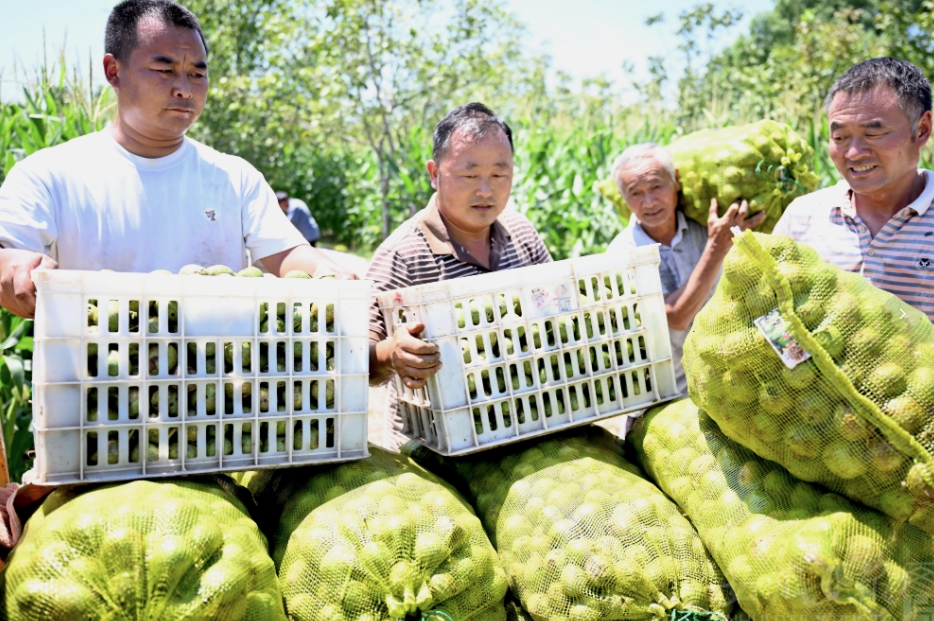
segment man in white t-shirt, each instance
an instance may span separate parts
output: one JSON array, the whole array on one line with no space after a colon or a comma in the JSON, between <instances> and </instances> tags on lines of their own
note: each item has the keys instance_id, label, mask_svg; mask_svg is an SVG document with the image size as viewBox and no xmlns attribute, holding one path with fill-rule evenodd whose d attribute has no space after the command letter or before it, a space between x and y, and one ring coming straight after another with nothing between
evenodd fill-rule
<instances>
[{"instance_id":1,"label":"man in white t-shirt","mask_svg":"<svg viewBox=\"0 0 934 621\"><path fill-rule=\"evenodd\" d=\"M352 275L310 246L277 206L276 196L259 171L242 159L218 152L184 136L202 112L208 91L207 51L197 17L171 0L127 0L113 8L105 33L104 75L117 94L117 115L109 128L36 153L13 166L0 191L0 305L21 316L32 317L35 306L35 288L30 275L35 268L51 268L145 272L161 268L176 271L187 264L210 265L223 264L237 271L258 260L271 273L281 275L296 269L310 273L325 270L353 279Z\"/></svg>"}]
</instances>

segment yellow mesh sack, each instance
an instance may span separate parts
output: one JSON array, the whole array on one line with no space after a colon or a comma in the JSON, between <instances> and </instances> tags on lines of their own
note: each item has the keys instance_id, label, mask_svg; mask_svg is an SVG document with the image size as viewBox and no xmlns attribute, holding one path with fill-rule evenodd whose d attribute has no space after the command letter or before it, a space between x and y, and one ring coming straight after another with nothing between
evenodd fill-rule
<instances>
[{"instance_id":1,"label":"yellow mesh sack","mask_svg":"<svg viewBox=\"0 0 934 621\"><path fill-rule=\"evenodd\" d=\"M3 602L0 618L12 621L285 621L282 597L267 543L241 502L214 483L179 481L141 481L99 488L61 488L52 493L26 525L24 536L11 555L8 565L0 577Z\"/></svg>"},{"instance_id":2,"label":"yellow mesh sack","mask_svg":"<svg viewBox=\"0 0 934 621\"><path fill-rule=\"evenodd\" d=\"M800 479L818 483L934 534L934 459L934 327L925 315L857 275L826 264L811 248L787 238L747 232L734 238L734 247L724 260L724 274L713 297L695 319L684 349L683 361L691 399L716 421L725 434L762 457L779 463ZM811 357L789 368L753 321L778 308L785 323L785 333L777 335L786 360Z\"/></svg>"},{"instance_id":3,"label":"yellow mesh sack","mask_svg":"<svg viewBox=\"0 0 934 621\"><path fill-rule=\"evenodd\" d=\"M787 125L770 120L763 120L752 124L716 129L701 130L677 139L666 147L670 153L680 174L682 188L681 205L686 216L706 227L711 199L718 199L720 215L724 214L731 204L741 198L748 199L751 213L766 211L767 217L757 230L768 233L772 230L786 208L796 198L817 189L819 178L813 171L813 149ZM595 188L616 206L621 216L627 221L631 214L619 194L614 179L597 183Z\"/></svg>"},{"instance_id":4,"label":"yellow mesh sack","mask_svg":"<svg viewBox=\"0 0 934 621\"><path fill-rule=\"evenodd\" d=\"M927 618L934 605L934 576L930 571L934 557L934 540L928 533L814 485L800 481L779 465L763 459L727 438L712 419L686 399L651 410L637 423L626 439L635 449L646 471L688 516L735 591L740 606L756 621L800 619L833 621L878 619L887 621Z\"/></svg>"},{"instance_id":5,"label":"yellow mesh sack","mask_svg":"<svg viewBox=\"0 0 934 621\"><path fill-rule=\"evenodd\" d=\"M434 460L436 468L455 468L458 476L465 484L504 564L513 593L536 621L592 621L618 619L725 619L733 600L723 578L692 527L670 500L641 476L637 468L622 458L603 429L593 428L553 436L461 458L441 460L423 451L415 453L418 459Z\"/></svg>"},{"instance_id":6,"label":"yellow mesh sack","mask_svg":"<svg viewBox=\"0 0 934 621\"><path fill-rule=\"evenodd\" d=\"M418 619L437 621L503 621L507 616L502 602L507 590L506 575L476 515L452 488L405 457L370 447L371 457L316 473L286 503L273 546L288 613L292 621L364 621Z\"/></svg>"}]
</instances>

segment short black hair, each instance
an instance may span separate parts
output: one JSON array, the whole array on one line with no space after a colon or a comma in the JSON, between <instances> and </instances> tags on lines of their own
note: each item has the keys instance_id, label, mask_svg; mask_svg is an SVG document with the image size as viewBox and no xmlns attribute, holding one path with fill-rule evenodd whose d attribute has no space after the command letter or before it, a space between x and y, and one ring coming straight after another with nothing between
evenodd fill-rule
<instances>
[{"instance_id":1,"label":"short black hair","mask_svg":"<svg viewBox=\"0 0 934 621\"><path fill-rule=\"evenodd\" d=\"M833 84L826 98L826 105L828 109L837 93L860 93L870 91L879 86L887 86L896 92L899 107L905 112L913 126L917 123L921 116L932 109L932 93L930 83L919 68L910 62L890 57L882 57L867 60L850 68Z\"/></svg>"},{"instance_id":2,"label":"short black hair","mask_svg":"<svg viewBox=\"0 0 934 621\"><path fill-rule=\"evenodd\" d=\"M449 148L450 138L456 129L463 127L468 128L475 138L484 138L492 128L496 127L503 131L508 140L510 148L514 152L512 132L509 126L489 108L482 103L474 102L456 108L450 112L440 121L435 130L433 138L433 159L437 165Z\"/></svg>"},{"instance_id":3,"label":"short black hair","mask_svg":"<svg viewBox=\"0 0 934 621\"><path fill-rule=\"evenodd\" d=\"M199 20L190 10L172 0L126 0L113 7L106 25L104 48L106 53L111 54L122 62L126 62L132 51L138 46L138 24L141 19L150 17L155 18L168 25L194 30L198 33L207 53L207 46Z\"/></svg>"}]
</instances>

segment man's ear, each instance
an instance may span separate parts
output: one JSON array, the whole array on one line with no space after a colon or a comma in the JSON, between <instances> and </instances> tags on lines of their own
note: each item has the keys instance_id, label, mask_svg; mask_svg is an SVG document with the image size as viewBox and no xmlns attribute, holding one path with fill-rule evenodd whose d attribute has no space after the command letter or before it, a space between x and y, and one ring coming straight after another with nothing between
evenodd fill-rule
<instances>
[{"instance_id":1,"label":"man's ear","mask_svg":"<svg viewBox=\"0 0 934 621\"><path fill-rule=\"evenodd\" d=\"M925 111L922 115L917 124L917 133L916 138L919 148L924 147L931 137L932 131L932 111Z\"/></svg>"},{"instance_id":2,"label":"man's ear","mask_svg":"<svg viewBox=\"0 0 934 621\"><path fill-rule=\"evenodd\" d=\"M119 62L114 55L108 53L104 56L103 61L104 75L106 80L112 87L117 88L119 87L119 75L121 67Z\"/></svg>"},{"instance_id":3,"label":"man's ear","mask_svg":"<svg viewBox=\"0 0 934 621\"><path fill-rule=\"evenodd\" d=\"M675 185L676 187L676 191L680 191L681 187L680 182L680 173L678 169L675 169L674 178Z\"/></svg>"},{"instance_id":4,"label":"man's ear","mask_svg":"<svg viewBox=\"0 0 934 621\"><path fill-rule=\"evenodd\" d=\"M429 174L431 182L431 186L434 190L438 191L438 184L440 171L437 165L434 160L428 160L426 163L426 167Z\"/></svg>"}]
</instances>

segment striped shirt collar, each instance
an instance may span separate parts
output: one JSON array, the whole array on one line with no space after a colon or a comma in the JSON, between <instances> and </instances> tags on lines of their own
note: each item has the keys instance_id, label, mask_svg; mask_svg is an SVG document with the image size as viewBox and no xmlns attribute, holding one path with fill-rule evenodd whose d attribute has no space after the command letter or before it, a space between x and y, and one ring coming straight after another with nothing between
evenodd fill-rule
<instances>
[{"instance_id":1,"label":"striped shirt collar","mask_svg":"<svg viewBox=\"0 0 934 621\"><path fill-rule=\"evenodd\" d=\"M630 222L629 226L632 230L633 241L638 246L660 243L650 237L635 217L633 217ZM683 238L684 233L688 228L687 220L681 210L677 208L676 212L677 222L677 231L671 242L669 248L673 248L680 244Z\"/></svg>"},{"instance_id":2,"label":"striped shirt collar","mask_svg":"<svg viewBox=\"0 0 934 621\"><path fill-rule=\"evenodd\" d=\"M925 169L918 169L919 174L923 174L925 181L925 186L920 195L910 204L904 208L912 210L922 217L934 202L934 173ZM839 199L839 203L831 205L832 210L839 210L843 215L852 219L858 218L852 200L853 192L845 180L840 180L836 187L840 188Z\"/></svg>"},{"instance_id":3,"label":"striped shirt collar","mask_svg":"<svg viewBox=\"0 0 934 621\"><path fill-rule=\"evenodd\" d=\"M437 206L437 195L435 192L420 217L422 229L433 255L452 255L462 262L476 265L485 269L489 269L482 265L459 244L450 238L443 218ZM490 271L496 271L502 252L511 237L511 232L501 214L494 222L491 227L491 240Z\"/></svg>"}]
</instances>

